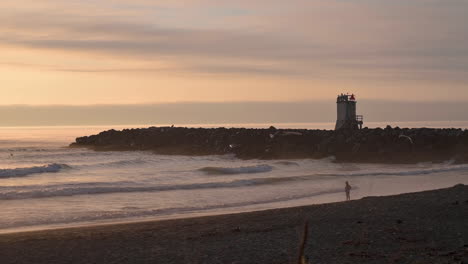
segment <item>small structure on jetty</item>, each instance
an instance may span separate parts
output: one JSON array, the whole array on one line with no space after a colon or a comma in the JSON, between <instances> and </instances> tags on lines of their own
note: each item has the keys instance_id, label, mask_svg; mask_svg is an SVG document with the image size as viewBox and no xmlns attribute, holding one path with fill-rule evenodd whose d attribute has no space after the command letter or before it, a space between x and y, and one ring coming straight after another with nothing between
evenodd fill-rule
<instances>
[{"instance_id":1,"label":"small structure on jetty","mask_svg":"<svg viewBox=\"0 0 468 264\"><path fill-rule=\"evenodd\" d=\"M356 107L357 103L356 98L354 94L348 95L350 94L342 94L337 96L337 119L336 123L335 130L344 129L362 129L363 121L363 115L356 115Z\"/></svg>"}]
</instances>

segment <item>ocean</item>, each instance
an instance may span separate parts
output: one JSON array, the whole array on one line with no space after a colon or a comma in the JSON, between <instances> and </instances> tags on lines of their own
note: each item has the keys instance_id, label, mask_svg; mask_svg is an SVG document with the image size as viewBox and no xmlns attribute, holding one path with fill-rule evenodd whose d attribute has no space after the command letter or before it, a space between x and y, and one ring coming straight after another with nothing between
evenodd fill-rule
<instances>
[{"instance_id":1,"label":"ocean","mask_svg":"<svg viewBox=\"0 0 468 264\"><path fill-rule=\"evenodd\" d=\"M406 165L334 163L333 157L320 160L240 160L231 155L194 157L157 155L150 152L101 152L67 147L76 137L94 134L111 128L118 129L151 126L147 125L130 125L126 126L78 127L0 127L0 233L84 225L159 219L166 219L251 211L341 201L345 199L344 188L346 180L352 185L351 198L356 199L368 196L390 195L449 187L459 183L468 184L468 165L453 164L450 160L443 163L425 163ZM273 125L279 128L307 128L332 129L333 123L303 123L299 124L201 124L189 126L204 127L232 126L239 127L267 127ZM454 127L468 129L468 122L418 122L392 123L393 126L408 127ZM369 127L386 127L384 123L367 123Z\"/></svg>"}]
</instances>

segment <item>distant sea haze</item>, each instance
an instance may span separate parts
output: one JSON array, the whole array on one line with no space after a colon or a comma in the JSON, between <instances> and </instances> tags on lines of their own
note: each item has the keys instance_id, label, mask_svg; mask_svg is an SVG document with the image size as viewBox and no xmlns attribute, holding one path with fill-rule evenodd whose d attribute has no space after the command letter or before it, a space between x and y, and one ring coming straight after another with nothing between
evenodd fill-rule
<instances>
[{"instance_id":1,"label":"distant sea haze","mask_svg":"<svg viewBox=\"0 0 468 264\"><path fill-rule=\"evenodd\" d=\"M264 124L301 123L301 128L331 128L336 119L336 110L335 97L327 101L277 102L263 102L181 103L124 105L54 106L32 106L22 105L0 106L0 126L74 126L91 125L95 126L136 124L141 125L151 124L184 125L213 124ZM370 127L383 126L387 124L412 127L421 126L454 127L465 127L464 123L459 121L468 121L468 104L464 102L397 102L367 99L358 101L357 113L364 116L364 125ZM306 127L302 124L310 124Z\"/></svg>"}]
</instances>

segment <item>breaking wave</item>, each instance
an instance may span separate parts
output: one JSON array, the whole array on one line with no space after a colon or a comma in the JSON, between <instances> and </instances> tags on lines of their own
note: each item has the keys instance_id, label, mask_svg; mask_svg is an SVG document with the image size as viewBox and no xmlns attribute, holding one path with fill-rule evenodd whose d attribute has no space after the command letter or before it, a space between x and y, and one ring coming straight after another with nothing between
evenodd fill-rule
<instances>
[{"instance_id":1,"label":"breaking wave","mask_svg":"<svg viewBox=\"0 0 468 264\"><path fill-rule=\"evenodd\" d=\"M228 188L233 188L279 184L283 183L303 181L317 180L323 177L348 177L371 176L409 176L458 171L468 171L468 165L446 167L416 170L401 171L349 173L321 174L314 174L298 176L278 177L266 177L243 179L228 181L185 184L149 185L144 185L129 181L117 182L84 183L42 186L21 186L23 187L8 186L0 188L0 200L9 200L39 198L57 197L81 195L94 195L120 193L151 192L162 192L167 191L190 190ZM61 164L52 164L45 166L16 169L0 170L0 178L26 176L34 173L57 172L65 168L71 168L67 165ZM240 173L258 173L271 170L273 167L266 165L261 165L257 166L233 168L205 168L201 170L216 174L221 173L225 174Z\"/></svg>"},{"instance_id":2,"label":"breaking wave","mask_svg":"<svg viewBox=\"0 0 468 264\"><path fill-rule=\"evenodd\" d=\"M269 165L255 165L257 166L236 167L205 167L198 170L208 174L226 175L237 174L249 174L260 173L269 172L273 170L273 167Z\"/></svg>"},{"instance_id":3,"label":"breaking wave","mask_svg":"<svg viewBox=\"0 0 468 264\"><path fill-rule=\"evenodd\" d=\"M55 173L61 171L62 169L66 169L71 168L71 167L65 164L61 164L53 163L54 164L50 164L41 166L26 167L24 168L4 169L0 169L0 178L4 178L25 177L33 174L48 173Z\"/></svg>"},{"instance_id":4,"label":"breaking wave","mask_svg":"<svg viewBox=\"0 0 468 264\"><path fill-rule=\"evenodd\" d=\"M234 188L252 186L269 185L296 181L309 180L313 179L313 176L295 176L293 177L281 177L257 178L237 180L226 182L213 182L189 184L159 185L130 185L100 184L93 186L93 183L81 184L69 184L63 185L41 186L38 189L33 186L29 186L29 190L24 188L18 191L16 187L8 187L0 188L0 200L13 200L20 199L43 198L82 195L96 195L101 194L124 193L147 192L161 192L166 191L189 190L227 188Z\"/></svg>"}]
</instances>

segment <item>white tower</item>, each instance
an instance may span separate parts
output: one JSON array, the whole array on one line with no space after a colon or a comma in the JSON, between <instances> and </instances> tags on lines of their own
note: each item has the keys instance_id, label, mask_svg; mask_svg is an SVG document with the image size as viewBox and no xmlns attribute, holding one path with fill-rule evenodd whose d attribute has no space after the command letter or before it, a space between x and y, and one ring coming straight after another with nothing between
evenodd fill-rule
<instances>
[{"instance_id":1,"label":"white tower","mask_svg":"<svg viewBox=\"0 0 468 264\"><path fill-rule=\"evenodd\" d=\"M346 94L340 94L337 99L337 120L335 130L344 129L355 129L362 128L363 122L363 115L356 115L356 106L357 102L354 94L350 95Z\"/></svg>"}]
</instances>

